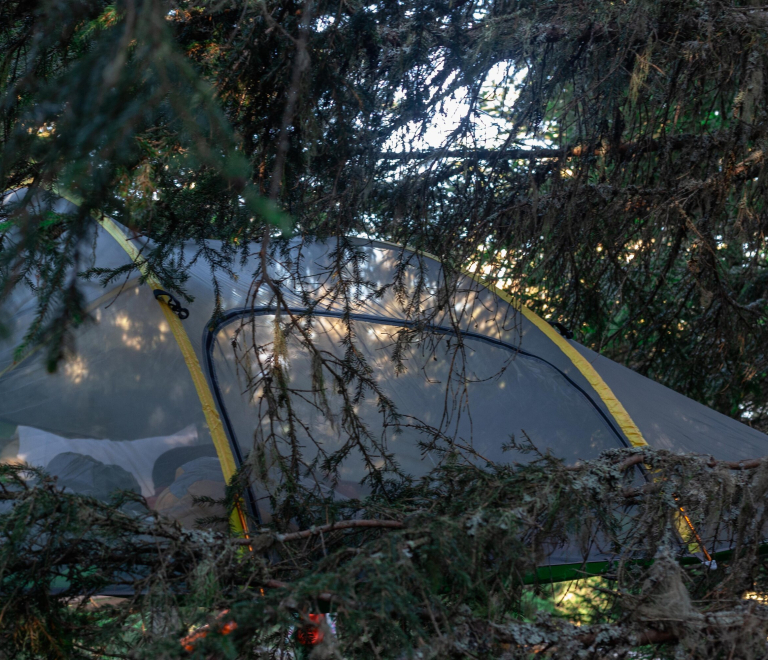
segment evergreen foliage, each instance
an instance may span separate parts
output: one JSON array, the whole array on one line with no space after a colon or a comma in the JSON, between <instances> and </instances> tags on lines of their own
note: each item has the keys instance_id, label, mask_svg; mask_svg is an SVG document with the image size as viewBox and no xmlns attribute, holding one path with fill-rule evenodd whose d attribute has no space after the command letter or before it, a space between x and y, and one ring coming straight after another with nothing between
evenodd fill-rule
<instances>
[{"instance_id":1,"label":"evergreen foliage","mask_svg":"<svg viewBox=\"0 0 768 660\"><path fill-rule=\"evenodd\" d=\"M27 0L3 2L0 17L3 79L0 176L5 190L25 185L74 189L84 202L79 217L43 220L20 209L0 227L23 226L22 253L4 254L4 291L25 276L40 285L41 321L29 340L51 337L54 363L66 338L46 331L85 319L77 294L76 266L92 211L109 213L159 242L152 261L168 290L183 290L184 267L172 262L170 247L193 237L216 271L241 249L290 214L293 233L309 236L369 235L425 249L457 267L481 259L490 276L551 317L572 327L583 342L725 413L762 424L766 388L764 151L766 135L765 26L768 19L762 9L718 0L654 3L456 1L358 3L221 1L200 2ZM440 148L414 149L401 129L420 130L437 120L454 93L466 92L466 115ZM483 147L477 121L484 112L502 122L502 139ZM228 241L224 255L205 247L210 237ZM498 88L483 86L493 70Z\"/></svg>"},{"instance_id":2,"label":"evergreen foliage","mask_svg":"<svg viewBox=\"0 0 768 660\"><path fill-rule=\"evenodd\" d=\"M31 488L15 468L2 467L4 501L16 504L0 517L0 569L3 576L2 651L9 658L289 658L302 651L294 632L309 623L308 614L332 610L337 634L324 627L325 639L312 650L312 658L528 658L538 654L556 658L612 657L761 658L765 656L768 610L762 601L744 599L745 593L766 589L765 550L767 465L764 459L748 470L658 451L615 450L593 461L570 467L546 455L525 465L475 467L455 456L419 483L391 482L388 494L344 503L307 499L307 529L281 534L270 528L257 529L249 540L181 529L175 524L125 511L125 499L106 503L60 491L49 478ZM553 547L572 547L577 554L596 544L615 555L606 565L574 565L571 578L600 571L603 580L581 589L580 627L569 621L564 590L547 583L549 570L540 566ZM710 569L691 556L684 566L677 562L682 506L700 534L685 540L710 547L730 546ZM119 601L91 598L126 584L134 593ZM654 474L649 485L637 487L635 465L642 460ZM206 624L208 635L182 644L183 638Z\"/></svg>"},{"instance_id":3,"label":"evergreen foliage","mask_svg":"<svg viewBox=\"0 0 768 660\"><path fill-rule=\"evenodd\" d=\"M765 463L742 472L694 458L647 451L648 484L639 488L628 452L612 452L591 463L569 467L540 454L527 466L486 465L447 443L444 463L423 481L411 480L385 461L385 471L371 469L372 497L340 504L299 486L309 469L299 458L290 385L279 358L297 340L312 356L312 404L331 415L328 386L339 394L348 446L314 466L332 479L350 447L371 447L353 404L367 394L393 422L398 418L356 347L354 322L347 317L342 357L324 355L311 342L312 312L291 314L269 272L284 252L286 237L337 239L334 295L352 310L367 296L350 234L388 240L437 255L447 267L442 305L453 299L450 274L469 265L552 320L567 324L585 344L730 415L768 429L765 156L768 140L765 9L721 0L620 2L519 0L341 1L9 0L0 4L0 184L3 190L30 189L23 203L0 207L0 302L22 284L35 288L40 309L20 351L43 343L52 371L75 347L76 328L89 320L79 289L85 278L114 282L132 269L82 271L96 221L105 212L154 243L144 254L148 268L166 290L184 298L187 266L176 248L193 240L214 281L247 256L258 255L251 296L268 291L278 312L270 361L250 387L263 392L268 420L287 424L288 455L266 451L276 437L259 437L228 498L232 507L244 482L264 482L275 458L284 478L271 494L275 520L248 541L186 530L151 516L135 498L103 503L62 492L41 474L35 487L14 467L0 466L6 508L0 515L0 652L9 657L280 657L290 628L306 624L308 613L331 608L340 628L313 652L315 657L588 657L645 652L695 658L764 656L768 609L743 595L763 588ZM596 543L615 553L585 628L561 618L538 568L553 547ZM681 505L709 547L734 546L715 571L698 564L678 567ZM456 95L464 95L464 117L438 147L415 138L440 120ZM406 301L414 324L392 347L395 363L405 343L427 335L431 313L416 296ZM44 213L32 200L58 193L78 196L77 214ZM125 583L134 591L124 602L93 608L89 597ZM179 638L208 620L211 633L186 651ZM481 117L499 122L500 138L483 142ZM403 294L400 279L383 285ZM317 529L342 520L347 528Z\"/></svg>"}]
</instances>

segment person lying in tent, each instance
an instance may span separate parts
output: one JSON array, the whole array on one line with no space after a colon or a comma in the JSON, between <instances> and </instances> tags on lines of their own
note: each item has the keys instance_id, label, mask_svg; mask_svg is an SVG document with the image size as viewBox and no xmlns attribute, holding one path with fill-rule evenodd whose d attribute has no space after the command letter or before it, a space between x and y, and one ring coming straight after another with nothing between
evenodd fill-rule
<instances>
[{"instance_id":1,"label":"person lying in tent","mask_svg":"<svg viewBox=\"0 0 768 660\"><path fill-rule=\"evenodd\" d=\"M209 529L225 531L228 526L226 508L219 502L225 498L226 485L218 459L212 446L195 447L174 449L159 457L153 470L153 478L156 488L156 495L148 500L148 505L159 513L178 521L184 527L193 528L198 526L197 521L213 518L221 519L203 526ZM204 502L198 498L206 498ZM214 504L211 500L219 501Z\"/></svg>"},{"instance_id":2,"label":"person lying in tent","mask_svg":"<svg viewBox=\"0 0 768 660\"><path fill-rule=\"evenodd\" d=\"M0 463L27 464L44 469L48 474L57 478L57 483L62 489L106 501L117 491L130 491L144 496L150 509L178 521L183 527L194 528L201 519L219 518L223 521L203 525L209 529L227 529L225 506L210 501L224 499L226 485L214 447L209 444L198 444L196 428L188 427L170 436L124 441L89 439L72 439L31 427L14 425L0 421ZM205 503L198 498L207 498Z\"/></svg>"}]
</instances>

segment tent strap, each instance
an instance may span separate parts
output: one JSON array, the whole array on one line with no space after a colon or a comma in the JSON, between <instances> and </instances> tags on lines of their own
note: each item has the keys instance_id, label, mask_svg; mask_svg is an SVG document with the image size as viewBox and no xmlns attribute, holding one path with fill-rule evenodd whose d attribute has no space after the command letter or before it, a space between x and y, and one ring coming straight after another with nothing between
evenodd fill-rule
<instances>
[{"instance_id":1,"label":"tent strap","mask_svg":"<svg viewBox=\"0 0 768 660\"><path fill-rule=\"evenodd\" d=\"M162 298L169 296L162 289L155 277L150 273L144 258L134 244L130 242L114 221L104 214L99 214L98 220L101 225L120 245L132 259L154 292L162 292L156 298L183 356L196 390L221 466L225 479L229 484L237 471L236 463L213 398L197 357L180 317L171 305ZM240 503L232 513L231 524L236 532L247 533L247 525Z\"/></svg>"},{"instance_id":2,"label":"tent strap","mask_svg":"<svg viewBox=\"0 0 768 660\"><path fill-rule=\"evenodd\" d=\"M196 354L180 318L163 298L169 296L164 292L156 298L182 354L194 385L221 465L223 475L227 483L231 482L237 471L236 463L220 417L215 405L213 397ZM146 261L138 249L126 236L114 220L102 213L94 212L94 216L105 231L121 246L136 265L142 275L153 291L162 291L160 284L149 269ZM233 531L247 535L247 524L241 504L237 503L230 520ZM80 200L57 187L55 193L76 205L80 205Z\"/></svg>"}]
</instances>

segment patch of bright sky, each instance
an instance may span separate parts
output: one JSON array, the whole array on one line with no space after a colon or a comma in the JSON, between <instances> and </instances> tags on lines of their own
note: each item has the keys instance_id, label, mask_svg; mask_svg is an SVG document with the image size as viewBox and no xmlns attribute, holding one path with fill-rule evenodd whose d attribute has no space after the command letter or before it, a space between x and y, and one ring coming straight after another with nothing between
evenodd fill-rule
<instances>
[{"instance_id":1,"label":"patch of bright sky","mask_svg":"<svg viewBox=\"0 0 768 660\"><path fill-rule=\"evenodd\" d=\"M335 24L336 20L334 16L330 15L324 15L315 20L314 29L317 32L322 32Z\"/></svg>"},{"instance_id":2,"label":"patch of bright sky","mask_svg":"<svg viewBox=\"0 0 768 660\"><path fill-rule=\"evenodd\" d=\"M525 75L525 69L514 74L507 62L501 62L490 69L481 90L482 101L469 118L472 127L470 139L472 148L494 148L502 145L506 139L509 127L506 118L519 94L519 87ZM412 122L395 133L384 145L384 151L411 151L442 147L466 116L469 108L467 87L460 87L438 105L436 114L424 125L420 122ZM443 85L442 90L447 88L453 83L454 77L449 77ZM402 99L405 94L400 94L396 101ZM441 93L436 89L435 94Z\"/></svg>"}]
</instances>

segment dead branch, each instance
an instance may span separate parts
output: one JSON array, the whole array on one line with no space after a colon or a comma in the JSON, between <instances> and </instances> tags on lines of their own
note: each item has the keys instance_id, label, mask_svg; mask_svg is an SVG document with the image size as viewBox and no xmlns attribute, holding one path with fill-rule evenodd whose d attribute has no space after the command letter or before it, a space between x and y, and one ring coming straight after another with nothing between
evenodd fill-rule
<instances>
[{"instance_id":1,"label":"dead branch","mask_svg":"<svg viewBox=\"0 0 768 660\"><path fill-rule=\"evenodd\" d=\"M650 644L660 644L677 641L677 636L671 632L648 629L635 634L636 644L639 646ZM593 632L576 637L585 647L589 647L594 644L599 634L598 632Z\"/></svg>"},{"instance_id":2,"label":"dead branch","mask_svg":"<svg viewBox=\"0 0 768 660\"><path fill-rule=\"evenodd\" d=\"M275 540L282 543L304 539L308 538L314 535L347 529L374 528L378 528L401 529L405 526L402 522L390 520L347 520L316 527L306 530L284 534L278 534L274 535ZM253 543L252 539L239 539L235 542L242 545L249 545Z\"/></svg>"},{"instance_id":3,"label":"dead branch","mask_svg":"<svg viewBox=\"0 0 768 660\"><path fill-rule=\"evenodd\" d=\"M712 456L706 464L708 467L712 468L720 466L733 470L741 470L754 469L760 467L765 462L766 458L749 459L747 460L735 462L736 461L717 461Z\"/></svg>"},{"instance_id":4,"label":"dead branch","mask_svg":"<svg viewBox=\"0 0 768 660\"><path fill-rule=\"evenodd\" d=\"M534 160L606 155L616 155L622 160L644 153L654 152L664 148L671 150L678 150L691 143L691 136L681 136L667 141L661 141L654 139L610 145L604 144L591 145L583 144L562 148L508 149L433 149L405 152L380 151L376 155L379 160L399 161L403 162L415 160L434 160L442 158L451 158L481 160Z\"/></svg>"}]
</instances>

